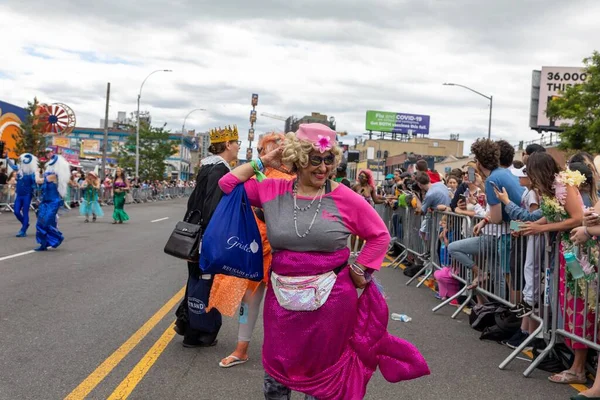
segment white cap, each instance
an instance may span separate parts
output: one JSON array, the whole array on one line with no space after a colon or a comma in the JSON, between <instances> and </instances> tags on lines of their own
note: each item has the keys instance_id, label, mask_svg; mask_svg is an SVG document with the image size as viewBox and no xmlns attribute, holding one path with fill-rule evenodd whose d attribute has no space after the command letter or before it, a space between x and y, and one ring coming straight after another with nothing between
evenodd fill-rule
<instances>
[{"instance_id":1,"label":"white cap","mask_svg":"<svg viewBox=\"0 0 600 400\"><path fill-rule=\"evenodd\" d=\"M519 169L513 168L510 169L513 175L514 175L519 178L526 177L527 177L526 168L525 166Z\"/></svg>"}]
</instances>

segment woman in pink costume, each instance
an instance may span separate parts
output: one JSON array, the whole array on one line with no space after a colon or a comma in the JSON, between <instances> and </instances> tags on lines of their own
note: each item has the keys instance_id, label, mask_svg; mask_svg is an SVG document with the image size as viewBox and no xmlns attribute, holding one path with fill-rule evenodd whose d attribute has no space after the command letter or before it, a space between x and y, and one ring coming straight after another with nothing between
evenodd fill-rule
<instances>
[{"instance_id":1,"label":"woman in pink costume","mask_svg":"<svg viewBox=\"0 0 600 400\"><path fill-rule=\"evenodd\" d=\"M242 165L223 177L219 184L224 193L230 193L236 185L243 184L252 205L263 208L267 226L267 234L273 250L270 281L264 305L264 327L263 364L265 369L264 390L266 400L289 398L292 390L304 393L307 398L323 400L346 400L361 399L365 396L367 385L375 369L379 367L384 377L391 382L417 378L430 372L420 352L411 344L387 333L388 310L385 300L370 276L372 272L380 269L390 238L385 225L371 205L350 189L328 179L340 161L341 151L335 141L335 132L322 124L303 124L294 135L288 133L284 146L255 161L257 168L269 167L281 161L293 166L298 179L292 180L268 179L261 182L250 178L255 174L251 163ZM354 264L348 265L349 252L347 238L354 233L368 242ZM359 298L356 288L365 288Z\"/></svg>"}]
</instances>

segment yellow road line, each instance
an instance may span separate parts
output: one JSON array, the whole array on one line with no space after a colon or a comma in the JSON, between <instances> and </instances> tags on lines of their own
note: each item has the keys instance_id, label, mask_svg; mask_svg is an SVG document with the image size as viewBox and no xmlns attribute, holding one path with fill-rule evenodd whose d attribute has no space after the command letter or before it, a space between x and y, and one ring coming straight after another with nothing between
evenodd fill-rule
<instances>
[{"instance_id":1,"label":"yellow road line","mask_svg":"<svg viewBox=\"0 0 600 400\"><path fill-rule=\"evenodd\" d=\"M165 316L183 297L185 292L185 286L166 303L141 327L103 362L83 381L64 399L66 400L76 400L83 399L112 371L129 353Z\"/></svg>"},{"instance_id":2,"label":"yellow road line","mask_svg":"<svg viewBox=\"0 0 600 400\"><path fill-rule=\"evenodd\" d=\"M156 361L175 335L172 323L164 332L161 336L133 369L109 397L108 400L123 400L127 398L141 381Z\"/></svg>"}]
</instances>

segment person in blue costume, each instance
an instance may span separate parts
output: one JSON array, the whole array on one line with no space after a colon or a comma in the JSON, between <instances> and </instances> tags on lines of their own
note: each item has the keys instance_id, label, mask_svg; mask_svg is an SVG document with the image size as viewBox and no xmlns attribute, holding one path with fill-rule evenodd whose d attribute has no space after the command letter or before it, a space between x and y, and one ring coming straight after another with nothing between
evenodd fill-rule
<instances>
[{"instance_id":1,"label":"person in blue costume","mask_svg":"<svg viewBox=\"0 0 600 400\"><path fill-rule=\"evenodd\" d=\"M57 216L59 209L65 204L63 199L66 194L70 175L70 170L68 162L61 155L53 155L51 159L46 163L46 167L43 178L38 181L42 186L42 196L37 215L36 234L36 239L39 245L36 251L46 251L48 247L57 248L62 242L64 238L57 226Z\"/></svg>"},{"instance_id":2,"label":"person in blue costume","mask_svg":"<svg viewBox=\"0 0 600 400\"><path fill-rule=\"evenodd\" d=\"M13 170L17 172L16 197L14 207L14 214L21 224L21 228L15 237L27 237L26 233L29 226L29 210L37 185L36 181L39 175L38 168L38 158L29 153L24 153L19 158L19 164L17 165L9 159L8 164Z\"/></svg>"}]
</instances>

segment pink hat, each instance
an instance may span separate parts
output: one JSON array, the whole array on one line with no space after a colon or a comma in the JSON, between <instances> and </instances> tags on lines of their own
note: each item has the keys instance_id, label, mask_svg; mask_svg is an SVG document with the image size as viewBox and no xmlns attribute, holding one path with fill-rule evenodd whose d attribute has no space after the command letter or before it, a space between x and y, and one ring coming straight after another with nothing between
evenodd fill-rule
<instances>
[{"instance_id":1,"label":"pink hat","mask_svg":"<svg viewBox=\"0 0 600 400\"><path fill-rule=\"evenodd\" d=\"M295 135L298 139L307 141L312 143L315 149L322 153L326 151L331 150L336 143L336 132L325 125L318 123L311 123L307 124L301 124Z\"/></svg>"}]
</instances>

